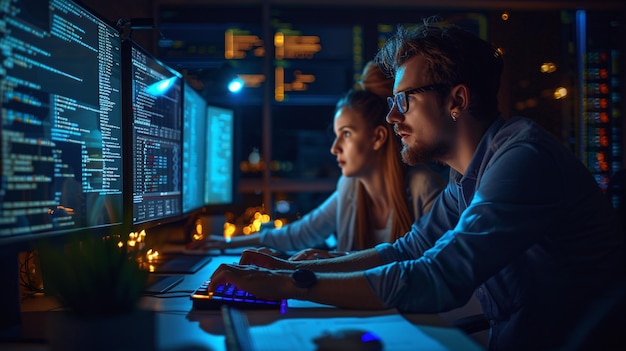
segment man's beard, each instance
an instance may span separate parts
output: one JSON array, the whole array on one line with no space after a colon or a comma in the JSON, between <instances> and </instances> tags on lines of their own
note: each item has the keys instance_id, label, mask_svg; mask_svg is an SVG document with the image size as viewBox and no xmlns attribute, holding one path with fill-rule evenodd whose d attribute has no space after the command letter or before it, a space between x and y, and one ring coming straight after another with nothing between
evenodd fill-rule
<instances>
[{"instance_id":1,"label":"man's beard","mask_svg":"<svg viewBox=\"0 0 626 351\"><path fill-rule=\"evenodd\" d=\"M404 144L401 151L402 161L407 164L413 166L419 163L437 162L441 162L442 157L448 153L448 147L443 143L439 143L435 145L423 145L419 146L415 145L411 146Z\"/></svg>"},{"instance_id":2,"label":"man's beard","mask_svg":"<svg viewBox=\"0 0 626 351\"><path fill-rule=\"evenodd\" d=\"M408 165L413 166L419 163L427 163L429 162L442 163L450 151L451 144L444 139L438 137L433 144L415 143L412 145L402 143L401 156L404 163ZM396 124L394 124L394 132L398 135L402 134L402 132L408 133L412 133L412 131L409 127Z\"/></svg>"}]
</instances>

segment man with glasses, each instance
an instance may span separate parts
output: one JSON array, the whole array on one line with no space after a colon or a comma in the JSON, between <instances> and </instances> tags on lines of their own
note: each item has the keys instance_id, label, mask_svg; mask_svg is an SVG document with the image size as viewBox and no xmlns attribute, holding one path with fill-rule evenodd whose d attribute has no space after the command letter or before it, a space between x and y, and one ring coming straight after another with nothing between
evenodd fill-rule
<instances>
[{"instance_id":1,"label":"man with glasses","mask_svg":"<svg viewBox=\"0 0 626 351\"><path fill-rule=\"evenodd\" d=\"M527 118L504 119L499 113L497 99L503 62L501 53L494 46L455 26L441 26L425 21L424 25L411 30L399 29L377 55L377 62L395 78L394 96L389 98L390 111L387 118L403 142L402 158L408 164L424 161L443 162L451 167L450 181L428 215L419 220L405 236L392 244L385 244L343 257L320 261L290 262L257 253L245 252L239 265L223 265L213 275L211 285L228 281L259 296L276 299L293 298L304 299L345 308L372 309L396 308L402 311L422 313L442 312L461 306L475 293L491 326L489 348L493 350L521 350L572 349L581 344L587 331L578 329L585 315L615 283L623 281L623 239L617 217L590 173L581 162L554 138Z\"/></svg>"}]
</instances>

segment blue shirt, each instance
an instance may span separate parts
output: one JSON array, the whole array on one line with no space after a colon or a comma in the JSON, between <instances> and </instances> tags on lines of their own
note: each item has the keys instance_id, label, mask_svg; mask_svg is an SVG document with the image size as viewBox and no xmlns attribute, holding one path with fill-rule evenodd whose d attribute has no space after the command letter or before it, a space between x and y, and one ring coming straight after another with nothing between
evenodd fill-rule
<instances>
[{"instance_id":1,"label":"blue shirt","mask_svg":"<svg viewBox=\"0 0 626 351\"><path fill-rule=\"evenodd\" d=\"M514 118L507 121L499 117L491 126L481 140L465 174L451 171L449 184L428 214L414 224L410 232L393 244L381 244L376 247L385 265L365 271L369 283L384 305L408 312L429 313L442 312L461 306L475 293L491 325L489 348L493 350L535 350L562 346L579 319L579 315L605 285L622 277L623 235L615 213L589 171L574 155L540 127L528 119Z\"/></svg>"}]
</instances>

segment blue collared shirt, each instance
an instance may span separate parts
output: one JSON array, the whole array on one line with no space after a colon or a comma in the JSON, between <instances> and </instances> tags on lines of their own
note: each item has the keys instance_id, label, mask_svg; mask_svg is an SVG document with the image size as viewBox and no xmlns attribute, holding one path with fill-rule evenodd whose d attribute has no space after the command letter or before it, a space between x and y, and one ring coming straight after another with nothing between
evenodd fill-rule
<instances>
[{"instance_id":1,"label":"blue collared shirt","mask_svg":"<svg viewBox=\"0 0 626 351\"><path fill-rule=\"evenodd\" d=\"M430 213L414 224L411 231L393 244L381 244L376 247L385 265L365 271L368 282L385 306L409 312L428 313L442 312L461 306L475 293L491 325L490 349L495 350L556 348L562 346L576 322L577 314L607 282L623 279L619 270L623 261L623 235L615 213L590 173L580 161L553 137L529 119L517 117L506 121L500 118L494 122L483 137L465 174L451 171L449 184L435 203Z\"/></svg>"}]
</instances>

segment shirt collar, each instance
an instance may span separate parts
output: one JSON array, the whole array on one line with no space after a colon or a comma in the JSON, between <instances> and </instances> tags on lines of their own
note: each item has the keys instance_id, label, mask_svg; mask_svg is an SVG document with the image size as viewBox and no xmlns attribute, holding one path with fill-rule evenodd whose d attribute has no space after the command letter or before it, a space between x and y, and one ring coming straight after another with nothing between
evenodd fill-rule
<instances>
[{"instance_id":1,"label":"shirt collar","mask_svg":"<svg viewBox=\"0 0 626 351\"><path fill-rule=\"evenodd\" d=\"M460 192L461 192L466 204L470 202L475 190L475 186L478 176L482 172L481 167L485 166L483 161L491 146L493 138L505 123L504 117L500 116L491 124L481 139L477 147L464 175L452 169L451 170L451 177L455 181Z\"/></svg>"},{"instance_id":2,"label":"shirt collar","mask_svg":"<svg viewBox=\"0 0 626 351\"><path fill-rule=\"evenodd\" d=\"M484 166L483 163L484 158L489 150L492 143L493 138L505 123L504 117L500 116L494 120L481 139L476 149L464 176L462 177L465 178L476 179L481 172L481 166Z\"/></svg>"}]
</instances>

